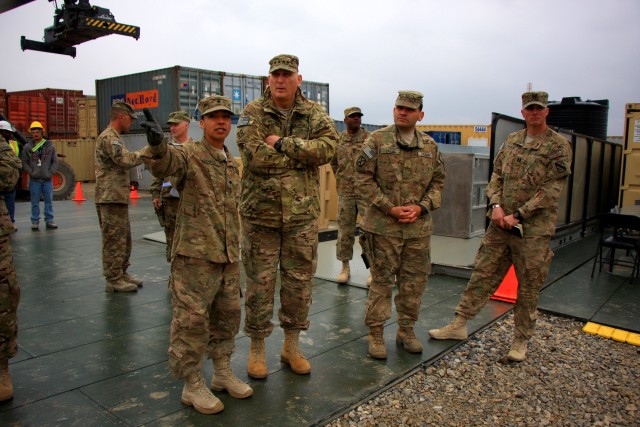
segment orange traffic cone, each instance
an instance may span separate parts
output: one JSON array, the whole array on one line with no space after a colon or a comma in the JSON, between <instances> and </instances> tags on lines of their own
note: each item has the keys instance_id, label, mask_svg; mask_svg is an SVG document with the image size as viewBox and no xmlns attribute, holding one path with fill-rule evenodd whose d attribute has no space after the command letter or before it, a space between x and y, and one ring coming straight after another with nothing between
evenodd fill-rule
<instances>
[{"instance_id":1,"label":"orange traffic cone","mask_svg":"<svg viewBox=\"0 0 640 427\"><path fill-rule=\"evenodd\" d=\"M500 286L493 295L490 299L497 300L511 303L515 303L517 299L517 293L518 283L513 264L509 270L507 274L503 280Z\"/></svg>"},{"instance_id":2,"label":"orange traffic cone","mask_svg":"<svg viewBox=\"0 0 640 427\"><path fill-rule=\"evenodd\" d=\"M83 197L82 189L81 187L81 183L78 181L76 185L75 196L72 200L75 201L83 201L87 200L87 199Z\"/></svg>"},{"instance_id":3,"label":"orange traffic cone","mask_svg":"<svg viewBox=\"0 0 640 427\"><path fill-rule=\"evenodd\" d=\"M131 187L130 199L139 199L140 197L138 194L137 190L133 184Z\"/></svg>"}]
</instances>

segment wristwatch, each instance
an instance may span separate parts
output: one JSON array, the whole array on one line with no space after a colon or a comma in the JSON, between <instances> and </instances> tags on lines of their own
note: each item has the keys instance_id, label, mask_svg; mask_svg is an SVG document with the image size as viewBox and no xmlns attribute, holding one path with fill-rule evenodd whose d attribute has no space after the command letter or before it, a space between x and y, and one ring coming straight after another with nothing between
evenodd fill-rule
<instances>
[{"instance_id":1,"label":"wristwatch","mask_svg":"<svg viewBox=\"0 0 640 427\"><path fill-rule=\"evenodd\" d=\"M275 142L274 146L273 146L276 151L279 152L281 151L281 146L283 142L283 138L281 137Z\"/></svg>"},{"instance_id":2,"label":"wristwatch","mask_svg":"<svg viewBox=\"0 0 640 427\"><path fill-rule=\"evenodd\" d=\"M491 204L490 207L491 209L495 209L496 208L501 207L501 205L497 203L493 203L495 204Z\"/></svg>"},{"instance_id":3,"label":"wristwatch","mask_svg":"<svg viewBox=\"0 0 640 427\"><path fill-rule=\"evenodd\" d=\"M513 217L519 220L523 219L522 218L522 216L519 210L517 210L513 213Z\"/></svg>"}]
</instances>

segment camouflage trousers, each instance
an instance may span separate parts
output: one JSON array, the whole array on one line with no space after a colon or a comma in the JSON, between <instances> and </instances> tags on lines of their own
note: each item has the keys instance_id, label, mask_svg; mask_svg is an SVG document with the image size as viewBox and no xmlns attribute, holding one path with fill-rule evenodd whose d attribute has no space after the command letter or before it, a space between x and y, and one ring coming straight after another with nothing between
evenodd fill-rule
<instances>
[{"instance_id":1,"label":"camouflage trousers","mask_svg":"<svg viewBox=\"0 0 640 427\"><path fill-rule=\"evenodd\" d=\"M373 253L373 263L371 267L372 281L365 306L365 323L368 327L381 326L391 317L391 300L394 283L397 287L397 292L394 300L397 313L398 325L402 327L412 327L418 319L422 296L427 286L428 275L431 269L430 246L430 236L420 238L406 239L385 236L366 232L366 238L371 242Z\"/></svg>"},{"instance_id":2,"label":"camouflage trousers","mask_svg":"<svg viewBox=\"0 0 640 427\"><path fill-rule=\"evenodd\" d=\"M353 257L353 244L354 246L358 214L363 215L367 207L367 202L363 199L352 197L346 197L340 196L339 199L337 219L338 225L338 236L336 246L336 256L339 261L350 261Z\"/></svg>"},{"instance_id":3,"label":"camouflage trousers","mask_svg":"<svg viewBox=\"0 0 640 427\"><path fill-rule=\"evenodd\" d=\"M128 204L107 203L102 204L96 204L97 212L102 235L102 254L103 274L107 280L114 280L119 278L128 268L130 264L129 260L132 248L131 232L128 214Z\"/></svg>"},{"instance_id":4,"label":"camouflage trousers","mask_svg":"<svg viewBox=\"0 0 640 427\"><path fill-rule=\"evenodd\" d=\"M537 309L539 290L546 280L553 254L549 246L550 236L527 236L523 239L515 236L491 223L482 240L481 245L476 256L474 270L455 312L468 319L472 318L483 308L502 282L510 267L513 263L518 281L517 298L514 310L515 337L530 339L533 335L537 318Z\"/></svg>"},{"instance_id":5,"label":"camouflage trousers","mask_svg":"<svg viewBox=\"0 0 640 427\"><path fill-rule=\"evenodd\" d=\"M313 279L317 264L318 222L315 220L307 224L277 228L266 227L243 222L242 257L246 275L245 316L245 333L250 337L263 338L271 334L274 326L272 322L278 263L281 277L279 320L282 329L303 330L308 329L309 323L307 317L312 301Z\"/></svg>"},{"instance_id":6,"label":"camouflage trousers","mask_svg":"<svg viewBox=\"0 0 640 427\"><path fill-rule=\"evenodd\" d=\"M172 246L175 229L177 213L179 205L180 199L176 197L163 197L160 209L155 209L160 225L163 227L166 239L166 256L167 262L171 262Z\"/></svg>"},{"instance_id":7,"label":"camouflage trousers","mask_svg":"<svg viewBox=\"0 0 640 427\"><path fill-rule=\"evenodd\" d=\"M170 336L169 357L169 366L172 373L176 378L184 378L200 369L204 355L211 359L217 359L233 353L235 349L235 338L239 330L241 317L240 296L240 263L215 263L207 260L176 255L173 259L169 286L172 292L172 316Z\"/></svg>"},{"instance_id":8,"label":"camouflage trousers","mask_svg":"<svg viewBox=\"0 0 640 427\"><path fill-rule=\"evenodd\" d=\"M13 263L12 252L9 239L9 235L1 235L0 238L0 360L8 360L16 355L18 348L17 344L18 322L17 313L20 297L20 291Z\"/></svg>"}]
</instances>

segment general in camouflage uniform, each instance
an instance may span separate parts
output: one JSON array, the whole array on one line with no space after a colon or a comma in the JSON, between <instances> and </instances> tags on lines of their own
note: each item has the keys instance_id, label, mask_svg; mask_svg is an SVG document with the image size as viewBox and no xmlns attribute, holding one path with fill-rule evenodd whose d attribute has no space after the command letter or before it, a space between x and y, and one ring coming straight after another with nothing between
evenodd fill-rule
<instances>
[{"instance_id":1,"label":"general in camouflage uniform","mask_svg":"<svg viewBox=\"0 0 640 427\"><path fill-rule=\"evenodd\" d=\"M171 252L172 246L180 194L177 188L177 177L158 178L154 177L150 186L150 191L154 208L160 224L164 229L166 240L166 256L167 262L171 262ZM177 146L188 141L192 141L188 134L190 119L189 115L184 111L178 111L170 114L167 122L170 127L170 131L172 135L172 140L167 144Z\"/></svg>"},{"instance_id":2,"label":"general in camouflage uniform","mask_svg":"<svg viewBox=\"0 0 640 427\"><path fill-rule=\"evenodd\" d=\"M340 136L336 150L336 155L331 159L331 164L336 180L337 193L339 197L338 208L338 236L336 246L336 255L338 260L342 261L342 268L337 279L338 283L348 283L350 276L350 267L349 262L353 256L353 247L355 239L357 220L358 215L363 216L368 203L359 195L355 185L355 160L360 152L363 143L369 135L368 131L361 127L361 119L363 115L359 107L351 107L344 110L344 118L347 128Z\"/></svg>"},{"instance_id":3,"label":"general in camouflage uniform","mask_svg":"<svg viewBox=\"0 0 640 427\"><path fill-rule=\"evenodd\" d=\"M15 356L18 350L17 341L18 324L17 313L20 297L20 291L14 267L9 235L14 231L7 208L4 203L0 203L0 402L13 398L13 387L8 366L9 359ZM10 138L10 132L2 129L0 136L0 191L11 191L17 183L22 163L4 137ZM3 122L9 128L14 128L7 122Z\"/></svg>"},{"instance_id":4,"label":"general in camouflage uniform","mask_svg":"<svg viewBox=\"0 0 640 427\"><path fill-rule=\"evenodd\" d=\"M242 191L240 210L243 231L242 256L247 278L245 333L252 338L248 364L249 375L255 378L265 378L267 374L264 338L271 334L277 270L280 265L281 281L279 320L286 336L280 359L300 375L310 373L310 365L298 348L299 332L308 328L307 315L312 302L312 285L317 261L318 219L320 210L318 166L328 163L334 154L338 135L333 122L321 106L305 98L299 88L302 78L298 72L298 58L292 55L279 55L270 60L269 85L262 97L249 103L238 120L237 139L243 163Z\"/></svg>"},{"instance_id":5,"label":"general in camouflage uniform","mask_svg":"<svg viewBox=\"0 0 640 427\"><path fill-rule=\"evenodd\" d=\"M394 282L398 288L395 300L399 327L396 339L408 352L417 353L422 351L422 346L414 334L413 327L418 318L422 294L426 287L431 265L430 250L430 238L432 231L431 211L440 207L445 175L444 165L436 143L431 137L416 130L416 122L423 119L422 104L423 94L413 91L400 91L394 106L394 125L374 131L364 144L356 162L358 190L370 202L360 226L365 232L362 241L365 254L370 261L372 278L365 310L365 323L369 328L369 356L383 360L388 356L383 336L384 322L391 317L391 299Z\"/></svg>"},{"instance_id":6,"label":"general in camouflage uniform","mask_svg":"<svg viewBox=\"0 0 640 427\"><path fill-rule=\"evenodd\" d=\"M230 358L235 348L235 337L238 333L241 318L240 295L240 221L238 211L240 188L239 166L223 142L231 130L232 109L229 98L215 95L202 99L198 107L201 112L200 126L204 131L203 138L198 142L190 141L180 145L172 145L163 138L162 130L156 122L143 124L148 130L149 145L142 157L156 178L171 177L180 195L174 240L170 284L173 311L169 351L169 365L173 376L185 380L181 402L194 406L198 411L209 414L223 411L224 405L211 392L202 378L201 367L204 354L213 361L215 372L210 387L218 391L226 389L232 397L247 398L254 392L231 372Z\"/></svg>"},{"instance_id":7,"label":"general in camouflage uniform","mask_svg":"<svg viewBox=\"0 0 640 427\"><path fill-rule=\"evenodd\" d=\"M486 192L492 208L488 214L492 221L484 236L475 260L475 269L456 309L455 319L449 325L429 332L432 337L438 339L467 339L466 320L472 318L479 312L499 286L511 265L514 265L518 283L517 301L514 308L515 331L513 344L507 357L513 361L523 361L526 356L527 342L533 334L537 317L538 292L546 279L553 254L549 245L555 230L560 196L571 170L572 148L568 141L546 125L548 95L544 92L527 92L522 95L522 113L528 128L510 134L495 158L493 173ZM514 235L509 231L517 225L522 225L524 238Z\"/></svg>"},{"instance_id":8,"label":"general in camouflage uniform","mask_svg":"<svg viewBox=\"0 0 640 427\"><path fill-rule=\"evenodd\" d=\"M95 202L102 235L102 252L103 274L106 279L105 292L135 292L142 282L127 273L132 246L130 225L128 213L128 204L130 189L129 169L142 163L139 152L129 152L126 148L120 134L129 130L136 117L132 107L128 104L121 102L117 102L112 105L110 116L110 125L97 137L95 152L95 171L96 177Z\"/></svg>"}]
</instances>

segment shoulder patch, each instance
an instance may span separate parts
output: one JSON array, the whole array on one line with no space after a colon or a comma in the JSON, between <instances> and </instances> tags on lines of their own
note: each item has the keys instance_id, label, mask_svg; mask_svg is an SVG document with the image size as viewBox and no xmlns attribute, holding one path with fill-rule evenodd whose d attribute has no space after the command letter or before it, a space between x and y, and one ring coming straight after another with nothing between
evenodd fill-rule
<instances>
[{"instance_id":1,"label":"shoulder patch","mask_svg":"<svg viewBox=\"0 0 640 427\"><path fill-rule=\"evenodd\" d=\"M240 127L247 126L252 124L252 121L250 117L248 116L242 116L238 119L237 126Z\"/></svg>"},{"instance_id":2,"label":"shoulder patch","mask_svg":"<svg viewBox=\"0 0 640 427\"><path fill-rule=\"evenodd\" d=\"M433 158L433 154L430 152L419 152L417 153L418 157Z\"/></svg>"},{"instance_id":3,"label":"shoulder patch","mask_svg":"<svg viewBox=\"0 0 640 427\"><path fill-rule=\"evenodd\" d=\"M114 145L122 147L123 145L120 141L116 140L112 140L111 143L113 145Z\"/></svg>"},{"instance_id":4,"label":"shoulder patch","mask_svg":"<svg viewBox=\"0 0 640 427\"><path fill-rule=\"evenodd\" d=\"M356 165L359 167L361 167L366 163L367 159L364 155L360 155L356 161Z\"/></svg>"},{"instance_id":5,"label":"shoulder patch","mask_svg":"<svg viewBox=\"0 0 640 427\"><path fill-rule=\"evenodd\" d=\"M370 160L376 157L376 151L371 147L367 145L366 147L365 145L362 149L363 154Z\"/></svg>"}]
</instances>

